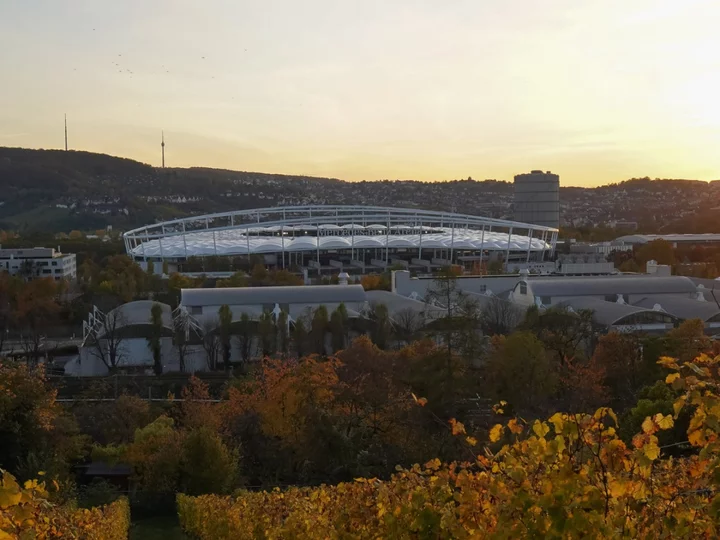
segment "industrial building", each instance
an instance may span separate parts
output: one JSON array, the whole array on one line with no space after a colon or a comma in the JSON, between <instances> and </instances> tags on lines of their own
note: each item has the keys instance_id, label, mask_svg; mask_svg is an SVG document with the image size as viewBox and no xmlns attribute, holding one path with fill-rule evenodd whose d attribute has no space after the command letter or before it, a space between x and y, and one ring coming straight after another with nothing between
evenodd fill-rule
<instances>
[{"instance_id":1,"label":"industrial building","mask_svg":"<svg viewBox=\"0 0 720 540\"><path fill-rule=\"evenodd\" d=\"M704 233L702 234L637 234L621 236L614 240L613 243L619 243L629 245L642 245L659 239L672 243L674 247L681 245L691 246L696 245L702 246L705 245L720 245L720 234L714 233Z\"/></svg>"},{"instance_id":2,"label":"industrial building","mask_svg":"<svg viewBox=\"0 0 720 540\"><path fill-rule=\"evenodd\" d=\"M394 265L428 271L452 264L470 265L487 260L541 261L553 254L558 232L556 228L468 215L410 209L360 206L317 206L267 208L191 217L146 226L123 234L127 254L139 262L167 262L171 266L194 257L228 257L261 255L267 264L281 268L307 268L335 272L344 268L364 273L368 268L376 271Z\"/></svg>"},{"instance_id":3,"label":"industrial building","mask_svg":"<svg viewBox=\"0 0 720 540\"><path fill-rule=\"evenodd\" d=\"M529 173L516 175L514 179L514 217L516 221L557 229L559 225L560 210L559 201L559 175L539 170L534 170Z\"/></svg>"},{"instance_id":4,"label":"industrial building","mask_svg":"<svg viewBox=\"0 0 720 540\"><path fill-rule=\"evenodd\" d=\"M18 275L28 280L38 278L50 278L58 281L62 279L67 280L75 280L77 276L76 254L64 254L52 248L36 247L36 248L0 249L0 271L6 271L12 275Z\"/></svg>"}]
</instances>

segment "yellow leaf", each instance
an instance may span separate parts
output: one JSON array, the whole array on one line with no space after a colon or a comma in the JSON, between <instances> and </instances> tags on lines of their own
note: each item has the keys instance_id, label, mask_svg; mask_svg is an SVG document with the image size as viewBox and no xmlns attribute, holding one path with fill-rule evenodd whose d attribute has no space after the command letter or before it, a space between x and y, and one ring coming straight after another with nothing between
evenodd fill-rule
<instances>
[{"instance_id":1,"label":"yellow leaf","mask_svg":"<svg viewBox=\"0 0 720 540\"><path fill-rule=\"evenodd\" d=\"M620 497L626 494L628 490L628 485L626 481L612 480L609 484L609 491L611 496L615 498Z\"/></svg>"},{"instance_id":2,"label":"yellow leaf","mask_svg":"<svg viewBox=\"0 0 720 540\"><path fill-rule=\"evenodd\" d=\"M417 400L417 402L418 404L423 407L428 403L428 400L424 397L422 397Z\"/></svg>"},{"instance_id":3,"label":"yellow leaf","mask_svg":"<svg viewBox=\"0 0 720 540\"><path fill-rule=\"evenodd\" d=\"M668 384L672 384L673 381L680 378L680 374L676 372L677 373L672 373L667 376L665 382Z\"/></svg>"},{"instance_id":4,"label":"yellow leaf","mask_svg":"<svg viewBox=\"0 0 720 540\"><path fill-rule=\"evenodd\" d=\"M674 402L673 407L674 413L676 417L677 417L680 411L684 408L686 402L686 398L684 395Z\"/></svg>"},{"instance_id":5,"label":"yellow leaf","mask_svg":"<svg viewBox=\"0 0 720 540\"><path fill-rule=\"evenodd\" d=\"M702 429L697 429L688 433L688 441L694 446L703 446L705 438L704 433Z\"/></svg>"},{"instance_id":6,"label":"yellow leaf","mask_svg":"<svg viewBox=\"0 0 720 540\"><path fill-rule=\"evenodd\" d=\"M466 442L472 446L476 446L477 444L477 439L474 439L476 438L470 436L466 438Z\"/></svg>"},{"instance_id":7,"label":"yellow leaf","mask_svg":"<svg viewBox=\"0 0 720 540\"><path fill-rule=\"evenodd\" d=\"M533 425L533 431L537 436L542 438L546 436L549 431L549 427L543 422L536 420Z\"/></svg>"},{"instance_id":8,"label":"yellow leaf","mask_svg":"<svg viewBox=\"0 0 720 540\"><path fill-rule=\"evenodd\" d=\"M501 437L503 433L504 429L504 427L500 424L496 424L496 425L492 427L489 433L489 438L491 442L497 442Z\"/></svg>"},{"instance_id":9,"label":"yellow leaf","mask_svg":"<svg viewBox=\"0 0 720 540\"><path fill-rule=\"evenodd\" d=\"M643 452L649 459L654 460L658 458L660 454L660 448L654 443L649 443L643 448Z\"/></svg>"},{"instance_id":10,"label":"yellow leaf","mask_svg":"<svg viewBox=\"0 0 720 540\"><path fill-rule=\"evenodd\" d=\"M561 434L564 426L564 421L563 417L561 413L556 413L550 417L549 422L553 424L556 434Z\"/></svg>"},{"instance_id":11,"label":"yellow leaf","mask_svg":"<svg viewBox=\"0 0 720 540\"><path fill-rule=\"evenodd\" d=\"M665 356L664 356L659 359L657 363L660 365L667 367L678 369L679 367L676 362L676 359L671 357Z\"/></svg>"},{"instance_id":12,"label":"yellow leaf","mask_svg":"<svg viewBox=\"0 0 720 540\"><path fill-rule=\"evenodd\" d=\"M0 508L5 509L11 506L13 506L19 503L22 497L22 493L5 487L0 487Z\"/></svg>"},{"instance_id":13,"label":"yellow leaf","mask_svg":"<svg viewBox=\"0 0 720 540\"><path fill-rule=\"evenodd\" d=\"M523 428L515 418L512 418L508 423L508 427L511 432L516 434L520 434L523 430Z\"/></svg>"},{"instance_id":14,"label":"yellow leaf","mask_svg":"<svg viewBox=\"0 0 720 540\"><path fill-rule=\"evenodd\" d=\"M642 424L642 431L645 433L653 433L657 430L653 421L650 417L646 417Z\"/></svg>"},{"instance_id":15,"label":"yellow leaf","mask_svg":"<svg viewBox=\"0 0 720 540\"><path fill-rule=\"evenodd\" d=\"M441 462L438 458L434 459L429 461L423 466L427 469L434 470L436 470L440 468L442 463Z\"/></svg>"},{"instance_id":16,"label":"yellow leaf","mask_svg":"<svg viewBox=\"0 0 720 540\"><path fill-rule=\"evenodd\" d=\"M460 422L455 419L456 418L450 418L449 422L451 426L453 435L465 434L466 433L464 425Z\"/></svg>"},{"instance_id":17,"label":"yellow leaf","mask_svg":"<svg viewBox=\"0 0 720 540\"><path fill-rule=\"evenodd\" d=\"M659 428L663 430L672 428L674 424L673 419L671 415L664 416L659 412L654 419L655 423L659 426Z\"/></svg>"}]
</instances>

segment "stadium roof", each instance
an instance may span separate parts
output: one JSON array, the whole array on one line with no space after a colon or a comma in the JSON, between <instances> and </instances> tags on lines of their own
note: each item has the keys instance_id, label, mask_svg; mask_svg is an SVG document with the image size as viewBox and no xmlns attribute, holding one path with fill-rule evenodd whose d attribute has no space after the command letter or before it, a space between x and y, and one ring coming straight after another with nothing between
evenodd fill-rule
<instances>
[{"instance_id":1,"label":"stadium roof","mask_svg":"<svg viewBox=\"0 0 720 540\"><path fill-rule=\"evenodd\" d=\"M558 230L541 226L478 216L411 209L364 206L328 206L318 205L303 207L276 207L191 217L150 225L123 233L127 253L133 257L152 258L180 258L218 255L222 256L290 252L316 252L327 250L418 248L434 249L536 251L552 251Z\"/></svg>"}]
</instances>

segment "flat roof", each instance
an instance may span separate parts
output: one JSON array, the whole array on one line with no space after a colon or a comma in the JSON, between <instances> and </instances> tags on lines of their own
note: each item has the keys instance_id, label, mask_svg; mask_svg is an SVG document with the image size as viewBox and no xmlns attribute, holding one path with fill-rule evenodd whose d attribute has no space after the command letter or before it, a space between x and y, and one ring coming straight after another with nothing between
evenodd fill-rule
<instances>
[{"instance_id":1,"label":"flat roof","mask_svg":"<svg viewBox=\"0 0 720 540\"><path fill-rule=\"evenodd\" d=\"M285 286L199 289L181 289L181 304L185 306L217 306L225 304L229 306L238 305L259 305L280 303L293 304L331 304L344 302L349 303L361 303L366 301L366 295L362 285L316 285L312 286Z\"/></svg>"},{"instance_id":2,"label":"flat roof","mask_svg":"<svg viewBox=\"0 0 720 540\"><path fill-rule=\"evenodd\" d=\"M706 242L720 242L720 233L704 233L702 234L637 234L621 236L614 240L614 242L633 243L647 243L655 240L662 239L671 242L695 242L699 243Z\"/></svg>"},{"instance_id":3,"label":"flat roof","mask_svg":"<svg viewBox=\"0 0 720 540\"><path fill-rule=\"evenodd\" d=\"M570 277L563 278L557 277L548 278L534 277L525 280L535 296L593 296L617 294L642 294L646 295L661 294L672 294L689 295L697 292L697 287L689 278L682 276L659 277L647 275L620 276Z\"/></svg>"}]
</instances>

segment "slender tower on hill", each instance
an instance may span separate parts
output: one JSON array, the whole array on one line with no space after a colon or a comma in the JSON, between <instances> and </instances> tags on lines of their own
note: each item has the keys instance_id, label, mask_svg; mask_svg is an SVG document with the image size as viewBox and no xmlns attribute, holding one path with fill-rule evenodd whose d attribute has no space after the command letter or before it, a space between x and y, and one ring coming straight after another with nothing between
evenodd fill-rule
<instances>
[{"instance_id":1,"label":"slender tower on hill","mask_svg":"<svg viewBox=\"0 0 720 540\"><path fill-rule=\"evenodd\" d=\"M164 130L162 133L161 143L162 161L162 167L164 170L165 166L165 149L164 134Z\"/></svg>"},{"instance_id":2,"label":"slender tower on hill","mask_svg":"<svg viewBox=\"0 0 720 540\"><path fill-rule=\"evenodd\" d=\"M68 139L67 120L67 115L65 114L64 130L65 140L65 151L68 151Z\"/></svg>"}]
</instances>

